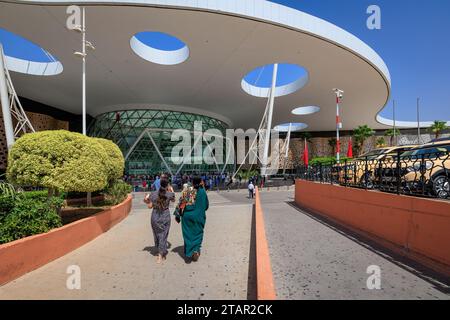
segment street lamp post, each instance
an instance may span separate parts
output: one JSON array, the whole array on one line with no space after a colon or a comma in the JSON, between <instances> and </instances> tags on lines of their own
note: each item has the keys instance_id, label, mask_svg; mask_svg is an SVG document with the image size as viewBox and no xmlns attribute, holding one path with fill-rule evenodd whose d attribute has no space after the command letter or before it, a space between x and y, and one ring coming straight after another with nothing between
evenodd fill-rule
<instances>
[{"instance_id":1,"label":"street lamp post","mask_svg":"<svg viewBox=\"0 0 450 320\"><path fill-rule=\"evenodd\" d=\"M396 112L395 107L396 109L395 100L393 100L393 138L395 146L399 145L398 144L397 137L396 118Z\"/></svg>"},{"instance_id":2,"label":"street lamp post","mask_svg":"<svg viewBox=\"0 0 450 320\"><path fill-rule=\"evenodd\" d=\"M421 138L420 121L420 108L419 104L420 102L420 98L417 98L417 129L418 143L420 146L421 142Z\"/></svg>"},{"instance_id":3,"label":"street lamp post","mask_svg":"<svg viewBox=\"0 0 450 320\"><path fill-rule=\"evenodd\" d=\"M339 165L340 161L340 134L339 130L342 129L342 123L340 119L340 109L339 105L340 101L343 97L344 91L339 89L334 88L333 91L335 93L336 97L336 160Z\"/></svg>"},{"instance_id":4,"label":"street lamp post","mask_svg":"<svg viewBox=\"0 0 450 320\"><path fill-rule=\"evenodd\" d=\"M82 11L82 24L74 27L73 30L80 32L82 35L82 52L74 52L74 56L75 55L82 58L82 131L83 135L87 135L86 124L86 64L87 48L89 49L96 50L92 43L86 40L86 24L85 9L83 6Z\"/></svg>"}]
</instances>

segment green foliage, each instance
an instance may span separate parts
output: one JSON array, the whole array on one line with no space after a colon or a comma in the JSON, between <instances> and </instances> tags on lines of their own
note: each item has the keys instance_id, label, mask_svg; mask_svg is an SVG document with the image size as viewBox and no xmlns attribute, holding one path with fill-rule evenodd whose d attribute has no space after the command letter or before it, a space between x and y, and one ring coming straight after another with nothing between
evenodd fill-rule
<instances>
[{"instance_id":1,"label":"green foliage","mask_svg":"<svg viewBox=\"0 0 450 320\"><path fill-rule=\"evenodd\" d=\"M376 146L380 148L380 147L384 147L386 146L386 142L384 138L385 137L379 137L376 141Z\"/></svg>"},{"instance_id":2,"label":"green foliage","mask_svg":"<svg viewBox=\"0 0 450 320\"><path fill-rule=\"evenodd\" d=\"M0 198L0 224L1 226L2 222L7 215L11 212L14 207L14 199L15 198L4 195L1 195Z\"/></svg>"},{"instance_id":3,"label":"green foliage","mask_svg":"<svg viewBox=\"0 0 450 320\"><path fill-rule=\"evenodd\" d=\"M240 175L243 180L248 180L252 177L259 175L259 174L258 170L252 170L248 169L250 170L244 170L239 173L239 177Z\"/></svg>"},{"instance_id":4,"label":"green foliage","mask_svg":"<svg viewBox=\"0 0 450 320\"><path fill-rule=\"evenodd\" d=\"M431 132L435 134L435 137L436 139L440 137L441 133L446 130L450 128L447 126L445 121L438 121L437 119L429 129L429 132Z\"/></svg>"},{"instance_id":5,"label":"green foliage","mask_svg":"<svg viewBox=\"0 0 450 320\"><path fill-rule=\"evenodd\" d=\"M390 137L397 136L401 135L401 134L400 130L396 128L395 131L392 127L391 129L386 130L384 134L384 136Z\"/></svg>"},{"instance_id":6,"label":"green foliage","mask_svg":"<svg viewBox=\"0 0 450 320\"><path fill-rule=\"evenodd\" d=\"M104 164L106 168L108 176L108 181L112 182L113 181L121 178L123 175L125 165L125 161L122 153L120 149L113 141L101 138L91 138L100 143L107 156L106 160L105 160Z\"/></svg>"},{"instance_id":7,"label":"green foliage","mask_svg":"<svg viewBox=\"0 0 450 320\"><path fill-rule=\"evenodd\" d=\"M127 196L132 190L132 186L128 184L121 180L115 180L105 191L105 202L110 205L116 205L124 201Z\"/></svg>"},{"instance_id":8,"label":"green foliage","mask_svg":"<svg viewBox=\"0 0 450 320\"><path fill-rule=\"evenodd\" d=\"M8 183L5 181L0 181L0 225L8 213L12 210L14 206L14 202L18 194L15 188L12 184Z\"/></svg>"},{"instance_id":9,"label":"green foliage","mask_svg":"<svg viewBox=\"0 0 450 320\"><path fill-rule=\"evenodd\" d=\"M0 243L5 243L33 235L47 232L54 228L61 227L61 219L56 210L61 207L63 201L62 197L53 197L48 200L46 191L39 191L37 192L24 192L9 204L9 209L0 222Z\"/></svg>"},{"instance_id":10,"label":"green foliage","mask_svg":"<svg viewBox=\"0 0 450 320\"><path fill-rule=\"evenodd\" d=\"M401 134L400 130L396 128L394 131L394 128L392 128L385 131L384 136L390 137L389 138L390 143L391 147L393 144L393 140L395 135L397 137L401 135Z\"/></svg>"},{"instance_id":11,"label":"green foliage","mask_svg":"<svg viewBox=\"0 0 450 320\"><path fill-rule=\"evenodd\" d=\"M11 184L5 181L0 181L0 195L3 197L9 197L13 198L15 197L17 193L15 187Z\"/></svg>"},{"instance_id":12,"label":"green foliage","mask_svg":"<svg viewBox=\"0 0 450 320\"><path fill-rule=\"evenodd\" d=\"M336 157L316 157L309 161L309 165L314 166L321 165L333 165L337 163ZM345 157L341 157L340 160L341 163L345 162L346 160L350 160L350 158Z\"/></svg>"},{"instance_id":13,"label":"green foliage","mask_svg":"<svg viewBox=\"0 0 450 320\"><path fill-rule=\"evenodd\" d=\"M328 141L329 146L333 148L336 147L337 143L337 139L335 138L330 138Z\"/></svg>"},{"instance_id":14,"label":"green foliage","mask_svg":"<svg viewBox=\"0 0 450 320\"><path fill-rule=\"evenodd\" d=\"M9 153L7 175L9 181L19 185L40 186L60 191L94 192L105 188L109 182L122 175L124 162L122 154L115 144L105 139L90 138L78 133L59 130L57 131L43 131L24 135L16 141Z\"/></svg>"},{"instance_id":15,"label":"green foliage","mask_svg":"<svg viewBox=\"0 0 450 320\"><path fill-rule=\"evenodd\" d=\"M298 135L301 139L305 140L305 139L309 142L310 142L312 138L312 134L308 132L302 132Z\"/></svg>"},{"instance_id":16,"label":"green foliage","mask_svg":"<svg viewBox=\"0 0 450 320\"><path fill-rule=\"evenodd\" d=\"M48 192L45 188L44 190L31 191L27 191L20 194L20 198L21 197L25 199L30 199L36 201L42 202L46 202L48 199ZM64 198L61 196L57 197L60 198Z\"/></svg>"},{"instance_id":17,"label":"green foliage","mask_svg":"<svg viewBox=\"0 0 450 320\"><path fill-rule=\"evenodd\" d=\"M363 126L358 126L353 132L354 139L355 143L354 146L358 154L360 154L364 149L364 143L366 139L372 137L375 133L375 131L366 125L361 125Z\"/></svg>"}]
</instances>

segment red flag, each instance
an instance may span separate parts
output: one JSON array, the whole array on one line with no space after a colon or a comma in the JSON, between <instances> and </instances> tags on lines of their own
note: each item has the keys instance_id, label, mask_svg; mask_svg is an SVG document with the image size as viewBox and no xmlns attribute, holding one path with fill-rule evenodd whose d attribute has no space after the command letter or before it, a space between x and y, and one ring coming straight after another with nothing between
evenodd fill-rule
<instances>
[{"instance_id":1,"label":"red flag","mask_svg":"<svg viewBox=\"0 0 450 320\"><path fill-rule=\"evenodd\" d=\"M309 156L308 147L306 139L305 140L305 144L304 148L303 157L304 165L307 166L309 165Z\"/></svg>"},{"instance_id":2,"label":"red flag","mask_svg":"<svg viewBox=\"0 0 450 320\"><path fill-rule=\"evenodd\" d=\"M353 158L352 140L351 137L348 144L347 157L349 158Z\"/></svg>"}]
</instances>

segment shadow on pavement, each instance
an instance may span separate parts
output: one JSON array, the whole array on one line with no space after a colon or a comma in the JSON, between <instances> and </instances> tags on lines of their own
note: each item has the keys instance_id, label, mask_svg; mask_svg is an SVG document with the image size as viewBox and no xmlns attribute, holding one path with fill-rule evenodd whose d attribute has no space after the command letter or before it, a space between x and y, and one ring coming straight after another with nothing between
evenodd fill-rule
<instances>
[{"instance_id":1,"label":"shadow on pavement","mask_svg":"<svg viewBox=\"0 0 450 320\"><path fill-rule=\"evenodd\" d=\"M256 271L256 235L255 212L255 205L253 205L252 210L251 234L250 242L249 257L248 277L247 288L247 300L257 300L257 291L256 284L257 286Z\"/></svg>"},{"instance_id":2,"label":"shadow on pavement","mask_svg":"<svg viewBox=\"0 0 450 320\"><path fill-rule=\"evenodd\" d=\"M411 273L434 286L434 288L445 294L450 294L450 279L419 263L405 256L399 254L380 245L371 239L351 230L343 225L336 222L309 209L300 207L294 202L285 202L299 212L299 213L304 214L331 229L337 232L367 249L405 270Z\"/></svg>"},{"instance_id":3,"label":"shadow on pavement","mask_svg":"<svg viewBox=\"0 0 450 320\"><path fill-rule=\"evenodd\" d=\"M172 248L172 252L174 252L178 254L184 261L186 264L190 264L192 261L192 259L188 257L185 256L184 251L184 246L179 246L173 249Z\"/></svg>"},{"instance_id":4,"label":"shadow on pavement","mask_svg":"<svg viewBox=\"0 0 450 320\"><path fill-rule=\"evenodd\" d=\"M145 247L142 251L146 251L150 253L151 255L156 256L158 255L158 250L156 246L149 246ZM168 248L166 249L170 249L172 246L172 245L169 241L168 244Z\"/></svg>"}]
</instances>

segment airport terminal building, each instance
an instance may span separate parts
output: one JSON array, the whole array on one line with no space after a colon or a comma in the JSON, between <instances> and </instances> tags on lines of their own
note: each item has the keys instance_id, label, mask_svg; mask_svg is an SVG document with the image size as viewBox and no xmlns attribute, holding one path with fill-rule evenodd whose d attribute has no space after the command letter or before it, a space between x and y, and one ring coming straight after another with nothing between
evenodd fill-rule
<instances>
[{"instance_id":1,"label":"airport terminal building","mask_svg":"<svg viewBox=\"0 0 450 320\"><path fill-rule=\"evenodd\" d=\"M225 134L227 129L274 129L282 132L282 138L292 134L293 140L289 152L289 166L293 168L300 159L302 139L296 140L294 132L308 131L319 137L321 132L336 131L336 98L333 88L339 88L345 92L340 112L343 133L347 132L364 123L375 129L385 129L392 123L378 115L390 98L390 72L382 59L374 50L350 33L328 22L297 10L263 0L218 0L214 1L164 0L80 0L75 2L63 0L14 0L0 3L0 41L3 45L5 73L14 87L6 86L9 101L2 97L3 104L11 104L13 89L33 130L63 129L82 132L82 59L86 61L86 90L87 134L110 139L119 145L126 159L127 174L148 174L164 171L222 171L231 172L236 169L235 159L229 159L223 164L195 164L183 166L171 162L170 153L175 143L170 137L175 130L184 129L193 132L195 123L201 122L203 131L213 129ZM6 168L8 123L1 121L1 167ZM78 20L85 28L76 33L70 25L76 25ZM84 33L86 44L96 50L81 51ZM11 125L16 129L18 121L13 108ZM18 139L25 129L12 134Z\"/></svg>"}]
</instances>

